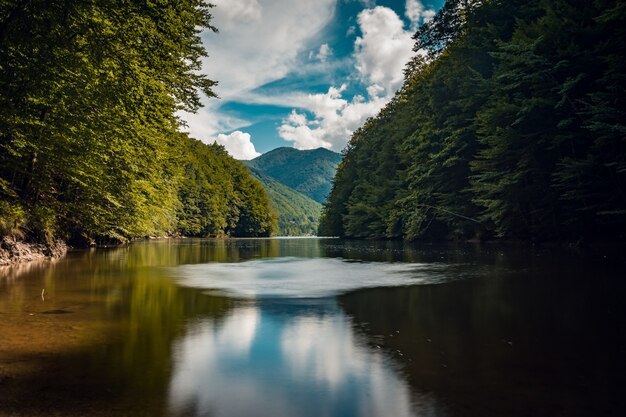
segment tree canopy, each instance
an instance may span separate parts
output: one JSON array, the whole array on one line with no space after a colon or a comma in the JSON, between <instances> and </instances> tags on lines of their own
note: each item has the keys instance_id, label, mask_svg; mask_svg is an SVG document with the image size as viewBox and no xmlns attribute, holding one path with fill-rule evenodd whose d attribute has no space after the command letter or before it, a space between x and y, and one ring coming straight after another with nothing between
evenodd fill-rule
<instances>
[{"instance_id":1,"label":"tree canopy","mask_svg":"<svg viewBox=\"0 0 626 417\"><path fill-rule=\"evenodd\" d=\"M211 25L210 5L201 0L167 1L88 0L79 2L63 0L2 0L0 4L0 200L0 216L6 220L0 233L19 231L39 240L60 237L75 241L108 240L122 241L134 236L172 232L179 228L199 234L222 234L267 235L271 230L266 197L259 185L248 176L245 168L221 150L192 141L178 131L182 121L176 116L178 110L195 111L199 108L201 94L212 96L214 82L199 72L201 60L206 54L200 39L201 30L215 30ZM196 212L202 219L191 220L191 210L186 206L192 187L188 174L199 172L194 202L207 208ZM188 226L195 221L203 226Z\"/></svg>"},{"instance_id":2,"label":"tree canopy","mask_svg":"<svg viewBox=\"0 0 626 417\"><path fill-rule=\"evenodd\" d=\"M406 68L404 85L387 107L354 134L344 152L320 226L320 234L365 238L442 239L498 236L508 238L534 240L622 239L626 230L626 127L623 108L626 74L624 63L626 5L622 0L490 1L449 0L432 22L416 32L416 55Z\"/></svg>"}]
</instances>

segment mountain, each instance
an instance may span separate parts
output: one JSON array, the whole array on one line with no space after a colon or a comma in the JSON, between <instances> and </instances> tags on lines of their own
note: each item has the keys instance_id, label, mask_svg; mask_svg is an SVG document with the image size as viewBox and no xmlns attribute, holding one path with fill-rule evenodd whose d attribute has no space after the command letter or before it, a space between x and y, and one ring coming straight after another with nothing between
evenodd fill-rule
<instances>
[{"instance_id":1,"label":"mountain","mask_svg":"<svg viewBox=\"0 0 626 417\"><path fill-rule=\"evenodd\" d=\"M293 148L281 147L268 152L246 163L250 166L268 175L278 181L318 202L323 204L331 189L332 181L338 165L342 158L340 154L321 148L310 150L298 150Z\"/></svg>"},{"instance_id":2,"label":"mountain","mask_svg":"<svg viewBox=\"0 0 626 417\"><path fill-rule=\"evenodd\" d=\"M321 213L322 208L321 204L279 182L270 176L255 168L250 168L252 176L261 182L272 205L278 217L278 229L276 234L284 236L293 236L312 235L317 233L318 223Z\"/></svg>"}]
</instances>

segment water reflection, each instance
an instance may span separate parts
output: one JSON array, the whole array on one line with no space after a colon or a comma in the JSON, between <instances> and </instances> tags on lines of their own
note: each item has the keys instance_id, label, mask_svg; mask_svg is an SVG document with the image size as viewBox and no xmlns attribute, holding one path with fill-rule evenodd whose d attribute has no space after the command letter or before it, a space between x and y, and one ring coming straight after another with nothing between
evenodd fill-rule
<instances>
[{"instance_id":1,"label":"water reflection","mask_svg":"<svg viewBox=\"0 0 626 417\"><path fill-rule=\"evenodd\" d=\"M0 284L0 415L48 416L53 409L56 415L137 415L156 416L163 415L167 398L167 389L171 371L173 341L184 333L186 321L198 316L220 319L233 302L223 297L209 297L193 289L178 286L168 277L137 260L157 260L153 251L140 250L135 254L132 247L101 251L75 252L59 262L7 269ZM46 290L46 297L41 299L42 288Z\"/></svg>"},{"instance_id":2,"label":"water reflection","mask_svg":"<svg viewBox=\"0 0 626 417\"><path fill-rule=\"evenodd\" d=\"M125 248L75 252L55 264L37 264L0 271L0 414L34 416L75 416L160 415L393 416L549 416L625 415L626 359L624 264L603 256L582 256L546 251L516 251L501 247L408 245L391 242L345 242L334 239L181 240L139 243Z\"/></svg>"},{"instance_id":3,"label":"water reflection","mask_svg":"<svg viewBox=\"0 0 626 417\"><path fill-rule=\"evenodd\" d=\"M419 285L406 288L380 288L353 292L338 297L340 305L366 335L371 344L379 346L402 364L407 383L416 391L437 393L438 398L446 404L448 414L456 416L622 416L626 408L623 392L626 387L626 306L622 300L626 293L621 273L604 265L566 257L522 256L518 259L526 268L493 268L487 273L473 279L459 280L441 285Z\"/></svg>"},{"instance_id":4,"label":"water reflection","mask_svg":"<svg viewBox=\"0 0 626 417\"><path fill-rule=\"evenodd\" d=\"M313 303L271 300L267 300L235 309L222 321L207 319L196 322L188 331L187 335L175 344L176 357L170 389L170 411L176 415L246 416L258 414L276 416L419 416L443 415L442 407L432 397L412 392L383 351L368 346L359 334L354 333L351 320L343 313L331 298Z\"/></svg>"},{"instance_id":5,"label":"water reflection","mask_svg":"<svg viewBox=\"0 0 626 417\"><path fill-rule=\"evenodd\" d=\"M474 262L480 259L489 259L501 255L500 250L492 251L483 249L479 246L460 245L456 246L435 246L431 245L415 246L407 246L401 242L349 241L327 238L285 239L272 238L268 239L173 239L139 242L128 247L95 250L90 252L78 252L70 254L70 258L80 257L83 263L88 260L106 268L151 267L185 265L217 262L222 263L236 263L246 261L283 257L310 258L308 259L325 258L378 262L440 263L451 264Z\"/></svg>"}]
</instances>

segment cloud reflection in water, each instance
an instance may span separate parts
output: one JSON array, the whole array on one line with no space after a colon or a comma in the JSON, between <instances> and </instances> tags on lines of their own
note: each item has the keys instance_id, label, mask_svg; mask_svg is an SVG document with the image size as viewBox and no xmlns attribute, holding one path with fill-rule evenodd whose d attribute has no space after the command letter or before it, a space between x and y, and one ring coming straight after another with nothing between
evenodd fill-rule
<instances>
[{"instance_id":1,"label":"cloud reflection in water","mask_svg":"<svg viewBox=\"0 0 626 417\"><path fill-rule=\"evenodd\" d=\"M350 320L331 298L312 304L295 301L260 301L256 305L236 308L222 322L207 318L192 325L187 335L177 343L175 363L170 388L170 411L175 415L245 416L264 415L277 417L288 416L427 416L442 415L433 398L413 393L381 350L368 347L353 330Z\"/></svg>"}]
</instances>

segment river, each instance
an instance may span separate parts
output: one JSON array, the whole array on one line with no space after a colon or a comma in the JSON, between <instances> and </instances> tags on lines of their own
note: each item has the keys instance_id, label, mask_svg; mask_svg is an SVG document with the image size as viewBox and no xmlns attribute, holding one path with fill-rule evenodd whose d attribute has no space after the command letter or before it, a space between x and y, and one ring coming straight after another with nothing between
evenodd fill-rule
<instances>
[{"instance_id":1,"label":"river","mask_svg":"<svg viewBox=\"0 0 626 417\"><path fill-rule=\"evenodd\" d=\"M623 254L493 245L439 245L344 241L337 239L173 239L142 242L120 248L72 252L57 262L34 263L0 269L0 415L26 416L342 416L622 416L625 410L626 339L625 272Z\"/></svg>"}]
</instances>

